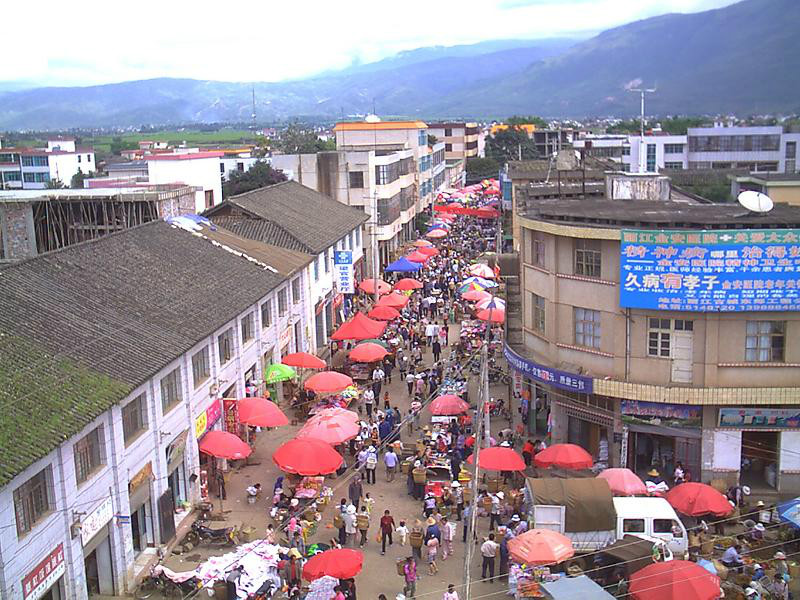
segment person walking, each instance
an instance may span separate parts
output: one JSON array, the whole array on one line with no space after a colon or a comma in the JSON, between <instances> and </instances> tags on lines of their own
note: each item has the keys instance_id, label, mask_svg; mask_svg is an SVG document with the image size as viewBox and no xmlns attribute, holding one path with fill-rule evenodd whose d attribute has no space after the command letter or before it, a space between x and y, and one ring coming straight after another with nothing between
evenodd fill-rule
<instances>
[{"instance_id":1,"label":"person walking","mask_svg":"<svg viewBox=\"0 0 800 600\"><path fill-rule=\"evenodd\" d=\"M386 471L386 482L393 482L397 468L398 462L398 458L392 446L389 446L384 456L384 460Z\"/></svg>"},{"instance_id":2,"label":"person walking","mask_svg":"<svg viewBox=\"0 0 800 600\"><path fill-rule=\"evenodd\" d=\"M442 600L459 600L458 594L455 590L455 586L452 583L448 585L447 591L443 595Z\"/></svg>"},{"instance_id":3,"label":"person walking","mask_svg":"<svg viewBox=\"0 0 800 600\"><path fill-rule=\"evenodd\" d=\"M360 505L361 498L363 497L363 487L361 483L361 475L355 474L349 485L348 490L348 495L352 505L356 506Z\"/></svg>"},{"instance_id":4,"label":"person walking","mask_svg":"<svg viewBox=\"0 0 800 600\"><path fill-rule=\"evenodd\" d=\"M395 522L388 509L384 511L384 514L380 520L381 542L382 546L381 555L385 555L387 538L391 546L393 542L392 537L395 526Z\"/></svg>"},{"instance_id":5,"label":"person walking","mask_svg":"<svg viewBox=\"0 0 800 600\"><path fill-rule=\"evenodd\" d=\"M405 377L405 381L407 386L408 394L411 397L414 391L414 387L416 380L416 376L412 368Z\"/></svg>"},{"instance_id":6,"label":"person walking","mask_svg":"<svg viewBox=\"0 0 800 600\"><path fill-rule=\"evenodd\" d=\"M374 394L376 398L379 398L382 387L383 381L385 377L385 373L379 364L373 371L372 376L372 389Z\"/></svg>"},{"instance_id":7,"label":"person walking","mask_svg":"<svg viewBox=\"0 0 800 600\"><path fill-rule=\"evenodd\" d=\"M375 395L372 388L367 388L363 393L364 404L368 420L371 420L372 416L375 399Z\"/></svg>"},{"instance_id":8,"label":"person walking","mask_svg":"<svg viewBox=\"0 0 800 600\"><path fill-rule=\"evenodd\" d=\"M363 548L367 542L367 537L370 521L369 512L366 505L363 505L357 517L357 527L360 534L360 547Z\"/></svg>"},{"instance_id":9,"label":"person walking","mask_svg":"<svg viewBox=\"0 0 800 600\"><path fill-rule=\"evenodd\" d=\"M376 477L375 472L378 460L377 455L377 451L374 446L371 445L368 449L368 453L366 459L365 468L367 484L376 484Z\"/></svg>"},{"instance_id":10,"label":"person walking","mask_svg":"<svg viewBox=\"0 0 800 600\"><path fill-rule=\"evenodd\" d=\"M416 565L413 557L407 557L406 562L403 568L405 585L404 584L403 593L407 598L411 598L415 597L417 576Z\"/></svg>"},{"instance_id":11,"label":"person walking","mask_svg":"<svg viewBox=\"0 0 800 600\"><path fill-rule=\"evenodd\" d=\"M495 561L499 546L495 541L495 537L494 533L490 533L487 540L481 545L480 549L482 557L482 579L487 579L487 571L490 581L494 580L495 566Z\"/></svg>"},{"instance_id":12,"label":"person walking","mask_svg":"<svg viewBox=\"0 0 800 600\"><path fill-rule=\"evenodd\" d=\"M357 524L356 507L352 504L347 507L346 513L343 517L345 528L345 535L346 533L345 541L351 545L355 546L355 538L357 531Z\"/></svg>"},{"instance_id":13,"label":"person walking","mask_svg":"<svg viewBox=\"0 0 800 600\"><path fill-rule=\"evenodd\" d=\"M433 357L435 362L439 362L441 355L442 346L438 338L433 340L432 347L432 351Z\"/></svg>"},{"instance_id":14,"label":"person walking","mask_svg":"<svg viewBox=\"0 0 800 600\"><path fill-rule=\"evenodd\" d=\"M455 536L456 524L443 515L441 528L442 536L442 561L446 560L448 556L452 555L454 553L453 546L453 540Z\"/></svg>"},{"instance_id":15,"label":"person walking","mask_svg":"<svg viewBox=\"0 0 800 600\"><path fill-rule=\"evenodd\" d=\"M491 530L495 528L495 526L501 524L500 516L501 512L501 505L504 498L504 492L499 491L490 496L491 500L490 519L489 529Z\"/></svg>"}]
</instances>

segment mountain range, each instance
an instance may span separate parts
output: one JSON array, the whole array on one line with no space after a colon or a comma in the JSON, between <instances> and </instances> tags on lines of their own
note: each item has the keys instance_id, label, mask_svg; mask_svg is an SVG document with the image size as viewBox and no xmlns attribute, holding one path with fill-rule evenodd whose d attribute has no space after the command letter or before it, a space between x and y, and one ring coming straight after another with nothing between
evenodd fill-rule
<instances>
[{"instance_id":1,"label":"mountain range","mask_svg":"<svg viewBox=\"0 0 800 600\"><path fill-rule=\"evenodd\" d=\"M0 129L60 129L78 127L158 125L217 122L248 122L252 111L251 89L255 89L259 121L274 121L298 116L337 117L372 112L373 102L379 114L423 118L502 118L514 113L539 114L546 117L627 116L638 114L638 96L626 90L637 85L658 88L648 99L649 114L751 114L800 112L800 37L795 33L800 19L800 0L746 0L720 9L690 14L668 14L613 28L588 39L493 40L472 45L427 47L403 52L386 59L304 79L272 83L249 83L167 78L82 87L51 87L5 91L0 81Z\"/></svg>"}]
</instances>

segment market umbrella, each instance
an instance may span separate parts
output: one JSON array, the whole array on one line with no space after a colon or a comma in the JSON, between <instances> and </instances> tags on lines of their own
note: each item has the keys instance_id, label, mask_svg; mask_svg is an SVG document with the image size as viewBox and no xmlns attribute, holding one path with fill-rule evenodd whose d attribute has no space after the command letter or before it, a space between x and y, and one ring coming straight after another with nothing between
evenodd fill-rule
<instances>
[{"instance_id":1,"label":"market umbrella","mask_svg":"<svg viewBox=\"0 0 800 600\"><path fill-rule=\"evenodd\" d=\"M596 476L607 481L613 494L619 496L626 496L647 495L647 490L645 484L632 470L625 468L608 468Z\"/></svg>"},{"instance_id":2,"label":"market umbrella","mask_svg":"<svg viewBox=\"0 0 800 600\"><path fill-rule=\"evenodd\" d=\"M482 299L477 302L476 307L478 309L487 309L491 308L494 309L505 310L506 306L506 302L502 299L497 297L492 296L492 297Z\"/></svg>"},{"instance_id":3,"label":"market umbrella","mask_svg":"<svg viewBox=\"0 0 800 600\"><path fill-rule=\"evenodd\" d=\"M329 474L334 472L343 464L343 457L327 443L317 439L305 437L289 440L277 448L272 457L275 464L282 471L303 476L313 476Z\"/></svg>"},{"instance_id":4,"label":"market umbrella","mask_svg":"<svg viewBox=\"0 0 800 600\"><path fill-rule=\"evenodd\" d=\"M473 291L485 291L486 287L479 284L475 282L470 282L461 285L457 288L458 293L462 295L462 297L467 293Z\"/></svg>"},{"instance_id":5,"label":"market umbrella","mask_svg":"<svg viewBox=\"0 0 800 600\"><path fill-rule=\"evenodd\" d=\"M376 305L379 306L389 306L393 308L401 308L406 306L409 301L409 297L403 294L397 292L393 292L380 298ZM387 325L383 322L384 328ZM375 337L374 335L370 337Z\"/></svg>"},{"instance_id":6,"label":"market umbrella","mask_svg":"<svg viewBox=\"0 0 800 600\"><path fill-rule=\"evenodd\" d=\"M213 430L207 432L200 441L198 447L199 451L217 458L232 460L243 459L248 457L251 453L251 449L249 445L234 434L220 430Z\"/></svg>"},{"instance_id":7,"label":"market umbrella","mask_svg":"<svg viewBox=\"0 0 800 600\"><path fill-rule=\"evenodd\" d=\"M408 260L417 263L425 263L430 257L422 253L418 250L414 250L416 251L412 252L404 257Z\"/></svg>"},{"instance_id":8,"label":"market umbrella","mask_svg":"<svg viewBox=\"0 0 800 600\"><path fill-rule=\"evenodd\" d=\"M475 316L479 319L485 321L489 321L492 323L503 323L505 319L505 310L498 308L493 308L489 309L483 309L478 311Z\"/></svg>"},{"instance_id":9,"label":"market umbrella","mask_svg":"<svg viewBox=\"0 0 800 600\"><path fill-rule=\"evenodd\" d=\"M536 454L534 458L535 466L541 468L558 467L566 469L587 469L593 467L593 460L590 454L583 448L574 444L555 444Z\"/></svg>"},{"instance_id":10,"label":"market umbrella","mask_svg":"<svg viewBox=\"0 0 800 600\"><path fill-rule=\"evenodd\" d=\"M412 243L412 245L419 248L422 247L429 247L433 246L432 242L428 241L429 240L418 239Z\"/></svg>"},{"instance_id":11,"label":"market umbrella","mask_svg":"<svg viewBox=\"0 0 800 600\"><path fill-rule=\"evenodd\" d=\"M358 422L361 420L359 415L356 412L339 407L330 407L321 410L310 419L308 422L325 417L335 417L348 420L354 422Z\"/></svg>"},{"instance_id":12,"label":"market umbrella","mask_svg":"<svg viewBox=\"0 0 800 600\"><path fill-rule=\"evenodd\" d=\"M495 218L499 217L500 213L495 209L482 207L477 210L474 215L479 218Z\"/></svg>"},{"instance_id":13,"label":"market umbrella","mask_svg":"<svg viewBox=\"0 0 800 600\"><path fill-rule=\"evenodd\" d=\"M430 403L429 408L432 414L437 415L457 415L465 413L469 410L469 404L455 394L446 394L438 397Z\"/></svg>"},{"instance_id":14,"label":"market umbrella","mask_svg":"<svg viewBox=\"0 0 800 600\"><path fill-rule=\"evenodd\" d=\"M265 398L259 397L247 397L238 401L238 415L241 422L251 426L266 427L275 427L287 425L289 421L287 417L275 403Z\"/></svg>"},{"instance_id":15,"label":"market umbrella","mask_svg":"<svg viewBox=\"0 0 800 600\"><path fill-rule=\"evenodd\" d=\"M415 272L420 270L423 266L418 262L414 262L402 256L401 258L389 264L384 270L388 272Z\"/></svg>"},{"instance_id":16,"label":"market umbrella","mask_svg":"<svg viewBox=\"0 0 800 600\"><path fill-rule=\"evenodd\" d=\"M479 263L473 265L468 268L469 273L474 276L487 279L494 279L495 275L494 271L487 265L483 263Z\"/></svg>"},{"instance_id":17,"label":"market umbrella","mask_svg":"<svg viewBox=\"0 0 800 600\"><path fill-rule=\"evenodd\" d=\"M378 321L372 320L359 311L354 317L340 326L330 337L333 340L360 340L378 337L383 333L386 328L386 323ZM381 298L382 302L391 293Z\"/></svg>"},{"instance_id":18,"label":"market umbrella","mask_svg":"<svg viewBox=\"0 0 800 600\"><path fill-rule=\"evenodd\" d=\"M359 423L343 415L317 415L306 423L297 433L297 439L310 438L320 440L331 445L339 445L355 437L359 434L361 428Z\"/></svg>"},{"instance_id":19,"label":"market umbrella","mask_svg":"<svg viewBox=\"0 0 800 600\"><path fill-rule=\"evenodd\" d=\"M389 352L383 347L377 344L371 343L362 343L353 348L349 353L350 360L357 362L368 363L375 362L383 359ZM387 307L377 307L380 308L389 308Z\"/></svg>"},{"instance_id":20,"label":"market umbrella","mask_svg":"<svg viewBox=\"0 0 800 600\"><path fill-rule=\"evenodd\" d=\"M437 255L440 253L438 249L434 247L424 247L416 249L416 252L425 256L430 257Z\"/></svg>"},{"instance_id":21,"label":"market umbrella","mask_svg":"<svg viewBox=\"0 0 800 600\"><path fill-rule=\"evenodd\" d=\"M288 354L282 358L281 363L293 367L298 368L321 369L326 367L326 363L315 355L305 352L299 352Z\"/></svg>"},{"instance_id":22,"label":"market umbrella","mask_svg":"<svg viewBox=\"0 0 800 600\"><path fill-rule=\"evenodd\" d=\"M345 548L326 550L310 558L303 567L302 574L305 579L312 581L327 575L340 579L345 579L354 577L361 571L363 563L363 554L357 550Z\"/></svg>"},{"instance_id":23,"label":"market umbrella","mask_svg":"<svg viewBox=\"0 0 800 600\"><path fill-rule=\"evenodd\" d=\"M264 382L268 385L293 379L297 376L295 369L287 365L279 363L275 363L270 365L269 365L265 371L264 378Z\"/></svg>"},{"instance_id":24,"label":"market umbrella","mask_svg":"<svg viewBox=\"0 0 800 600\"><path fill-rule=\"evenodd\" d=\"M482 289L472 289L462 294L462 298L469 301L478 301L488 300L493 298L492 294Z\"/></svg>"},{"instance_id":25,"label":"market umbrella","mask_svg":"<svg viewBox=\"0 0 800 600\"><path fill-rule=\"evenodd\" d=\"M353 380L348 376L338 372L332 371L323 371L312 376L304 382L304 387L317 393L337 393L353 385Z\"/></svg>"},{"instance_id":26,"label":"market umbrella","mask_svg":"<svg viewBox=\"0 0 800 600\"><path fill-rule=\"evenodd\" d=\"M508 551L512 558L521 563L531 565L551 565L561 562L574 556L575 551L569 538L555 531L544 529L531 529L511 539L507 543ZM482 455L486 450L481 450Z\"/></svg>"},{"instance_id":27,"label":"market umbrella","mask_svg":"<svg viewBox=\"0 0 800 600\"><path fill-rule=\"evenodd\" d=\"M376 305L368 314L369 317L375 320L388 321L401 317L400 313L393 307L382 305Z\"/></svg>"},{"instance_id":28,"label":"market umbrella","mask_svg":"<svg viewBox=\"0 0 800 600\"><path fill-rule=\"evenodd\" d=\"M434 239L438 239L446 237L448 235L447 231L441 229L437 229L426 233L426 237L428 237Z\"/></svg>"},{"instance_id":29,"label":"market umbrella","mask_svg":"<svg viewBox=\"0 0 800 600\"><path fill-rule=\"evenodd\" d=\"M527 468L525 462L522 456L511 448L497 446L479 450L480 454L478 460L479 467L487 470L506 471L523 471ZM474 464L474 453L469 456L467 463Z\"/></svg>"},{"instance_id":30,"label":"market umbrella","mask_svg":"<svg viewBox=\"0 0 800 600\"><path fill-rule=\"evenodd\" d=\"M629 592L633 600L712 600L720 597L720 578L695 563L682 560L654 563L632 574L630 580Z\"/></svg>"},{"instance_id":31,"label":"market umbrella","mask_svg":"<svg viewBox=\"0 0 800 600\"><path fill-rule=\"evenodd\" d=\"M709 485L697 482L681 483L668 491L664 497L677 511L690 516L700 516L710 514L717 516L725 516L731 513L733 509L726 497L718 491Z\"/></svg>"},{"instance_id":32,"label":"market umbrella","mask_svg":"<svg viewBox=\"0 0 800 600\"><path fill-rule=\"evenodd\" d=\"M389 343L381 339L375 338L371 338L364 340L360 341L358 345L365 343L372 343L380 345L386 349L390 351L391 347Z\"/></svg>"},{"instance_id":33,"label":"market umbrella","mask_svg":"<svg viewBox=\"0 0 800 600\"><path fill-rule=\"evenodd\" d=\"M791 524L795 529L800 529L800 497L796 498L779 503L776 508L780 521Z\"/></svg>"},{"instance_id":34,"label":"market umbrella","mask_svg":"<svg viewBox=\"0 0 800 600\"><path fill-rule=\"evenodd\" d=\"M376 279L365 279L359 283L359 289L369 294L375 294ZM377 280L377 286L379 294L383 294L387 293L391 290L391 286L386 282L382 280Z\"/></svg>"},{"instance_id":35,"label":"market umbrella","mask_svg":"<svg viewBox=\"0 0 800 600\"><path fill-rule=\"evenodd\" d=\"M487 279L483 277L473 276L468 277L460 283L461 286L472 283L475 283L479 285L484 289L489 288L499 287L499 284L497 282Z\"/></svg>"},{"instance_id":36,"label":"market umbrella","mask_svg":"<svg viewBox=\"0 0 800 600\"><path fill-rule=\"evenodd\" d=\"M403 278L396 282L393 287L394 290L406 291L413 290L421 289L424 287L423 283L418 280L411 278Z\"/></svg>"}]
</instances>

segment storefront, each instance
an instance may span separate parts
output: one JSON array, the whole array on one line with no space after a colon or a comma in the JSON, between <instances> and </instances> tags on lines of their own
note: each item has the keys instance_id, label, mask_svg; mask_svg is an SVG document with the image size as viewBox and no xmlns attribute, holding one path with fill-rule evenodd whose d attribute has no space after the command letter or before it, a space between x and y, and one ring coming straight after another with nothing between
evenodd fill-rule
<instances>
[{"instance_id":1,"label":"storefront","mask_svg":"<svg viewBox=\"0 0 800 600\"><path fill-rule=\"evenodd\" d=\"M652 468L656 468L664 479L671 485L675 466L680 462L689 479L699 481L701 472L700 458L702 431L702 407L630 400L620 400L620 408L626 441L621 462L642 477Z\"/></svg>"},{"instance_id":2,"label":"storefront","mask_svg":"<svg viewBox=\"0 0 800 600\"><path fill-rule=\"evenodd\" d=\"M185 449L188 436L188 429L180 433L166 448L167 478L168 486L173 496L174 505L177 507L183 507L189 500L189 493L185 463Z\"/></svg>"},{"instance_id":3,"label":"storefront","mask_svg":"<svg viewBox=\"0 0 800 600\"><path fill-rule=\"evenodd\" d=\"M66 571L66 566L63 543L57 546L32 569L22 580L22 600L65 600L66 596L64 581L64 575Z\"/></svg>"},{"instance_id":4,"label":"storefront","mask_svg":"<svg viewBox=\"0 0 800 600\"><path fill-rule=\"evenodd\" d=\"M110 523L114 514L111 498L106 498L81 520L81 540L83 548L84 564L87 592L90 597L96 595L115 595L115 587Z\"/></svg>"},{"instance_id":5,"label":"storefront","mask_svg":"<svg viewBox=\"0 0 800 600\"><path fill-rule=\"evenodd\" d=\"M214 458L200 451L199 456L199 473L201 497L203 500L207 500L210 494L217 494L216 471L216 462ZM195 438L200 441L207 431L211 430L220 418L222 414L221 403L219 399L214 399L209 405L195 420Z\"/></svg>"},{"instance_id":6,"label":"storefront","mask_svg":"<svg viewBox=\"0 0 800 600\"><path fill-rule=\"evenodd\" d=\"M149 546L155 546L154 523L151 502L151 482L153 478L152 462L149 462L129 480L128 487L130 514L130 521L132 540L134 552L137 556Z\"/></svg>"}]
</instances>

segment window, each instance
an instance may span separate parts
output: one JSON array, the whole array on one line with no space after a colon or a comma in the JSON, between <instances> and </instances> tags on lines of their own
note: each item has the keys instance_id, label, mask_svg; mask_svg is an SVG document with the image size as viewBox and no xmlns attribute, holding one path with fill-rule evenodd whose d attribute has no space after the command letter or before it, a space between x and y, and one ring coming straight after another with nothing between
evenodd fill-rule
<instances>
[{"instance_id":1,"label":"window","mask_svg":"<svg viewBox=\"0 0 800 600\"><path fill-rule=\"evenodd\" d=\"M423 146L427 145L427 132L424 130L420 130L418 134L418 145Z\"/></svg>"},{"instance_id":2,"label":"window","mask_svg":"<svg viewBox=\"0 0 800 600\"><path fill-rule=\"evenodd\" d=\"M332 250L327 251L323 254L324 268L325 273L330 273L330 268L333 258Z\"/></svg>"},{"instance_id":3,"label":"window","mask_svg":"<svg viewBox=\"0 0 800 600\"><path fill-rule=\"evenodd\" d=\"M675 520L669 519L653 519L653 534L671 534L677 537L682 537L682 532L681 528Z\"/></svg>"},{"instance_id":4,"label":"window","mask_svg":"<svg viewBox=\"0 0 800 600\"><path fill-rule=\"evenodd\" d=\"M54 508L54 494L52 488L52 475L51 468L49 465L15 490L13 495L18 536L21 536L29 531Z\"/></svg>"},{"instance_id":5,"label":"window","mask_svg":"<svg viewBox=\"0 0 800 600\"><path fill-rule=\"evenodd\" d=\"M0 175L0 182L5 181L7 182L12 181L22 181L22 176L20 171L6 171Z\"/></svg>"},{"instance_id":6,"label":"window","mask_svg":"<svg viewBox=\"0 0 800 600\"><path fill-rule=\"evenodd\" d=\"M105 463L105 451L104 444L103 425L96 428L83 438L76 442L73 448L76 478L78 485L87 480L96 469Z\"/></svg>"},{"instance_id":7,"label":"window","mask_svg":"<svg viewBox=\"0 0 800 600\"><path fill-rule=\"evenodd\" d=\"M445 143L445 151L448 152L452 151L453 149L453 147L451 143Z\"/></svg>"},{"instance_id":8,"label":"window","mask_svg":"<svg viewBox=\"0 0 800 600\"><path fill-rule=\"evenodd\" d=\"M128 445L138 437L138 435L147 429L147 418L146 395L142 394L122 408L122 413L123 435L126 445Z\"/></svg>"},{"instance_id":9,"label":"window","mask_svg":"<svg viewBox=\"0 0 800 600\"><path fill-rule=\"evenodd\" d=\"M176 368L166 376L162 378L160 383L162 410L164 415L179 402L181 395L181 382L180 369Z\"/></svg>"},{"instance_id":10,"label":"window","mask_svg":"<svg viewBox=\"0 0 800 600\"><path fill-rule=\"evenodd\" d=\"M386 165L375 165L375 177L377 185L383 185L391 183L397 180L399 176L399 166L397 162Z\"/></svg>"},{"instance_id":11,"label":"window","mask_svg":"<svg viewBox=\"0 0 800 600\"><path fill-rule=\"evenodd\" d=\"M232 359L234 351L234 333L233 328L229 328L228 330L218 336L218 348L219 360L221 365L227 363Z\"/></svg>"},{"instance_id":12,"label":"window","mask_svg":"<svg viewBox=\"0 0 800 600\"><path fill-rule=\"evenodd\" d=\"M225 172L225 164L221 162L220 165L220 172L223 176Z\"/></svg>"},{"instance_id":13,"label":"window","mask_svg":"<svg viewBox=\"0 0 800 600\"><path fill-rule=\"evenodd\" d=\"M656 172L656 144L647 144L646 153L646 158L647 164L646 168L647 172Z\"/></svg>"},{"instance_id":14,"label":"window","mask_svg":"<svg viewBox=\"0 0 800 600\"><path fill-rule=\"evenodd\" d=\"M254 320L254 315L251 313L242 318L240 325L241 333L242 345L243 345L254 339L255 334L254 331L255 327Z\"/></svg>"},{"instance_id":15,"label":"window","mask_svg":"<svg viewBox=\"0 0 800 600\"><path fill-rule=\"evenodd\" d=\"M574 307L575 339L575 344L591 348L599 348L601 332L600 329L600 311Z\"/></svg>"},{"instance_id":16,"label":"window","mask_svg":"<svg viewBox=\"0 0 800 600\"><path fill-rule=\"evenodd\" d=\"M452 129L450 128L446 128L444 131L444 136L447 137L451 137L452 135Z\"/></svg>"},{"instance_id":17,"label":"window","mask_svg":"<svg viewBox=\"0 0 800 600\"><path fill-rule=\"evenodd\" d=\"M541 267L545 267L545 243L541 233L531 231L530 236L530 263Z\"/></svg>"},{"instance_id":18,"label":"window","mask_svg":"<svg viewBox=\"0 0 800 600\"><path fill-rule=\"evenodd\" d=\"M601 274L601 249L600 240L575 239L575 274L590 277L600 278Z\"/></svg>"},{"instance_id":19,"label":"window","mask_svg":"<svg viewBox=\"0 0 800 600\"><path fill-rule=\"evenodd\" d=\"M80 163L81 163L81 155L77 155L77 162Z\"/></svg>"},{"instance_id":20,"label":"window","mask_svg":"<svg viewBox=\"0 0 800 600\"><path fill-rule=\"evenodd\" d=\"M209 349L207 345L201 350L195 353L192 357L192 364L193 384L195 389L199 387L202 383L208 379L210 375L210 364Z\"/></svg>"},{"instance_id":21,"label":"window","mask_svg":"<svg viewBox=\"0 0 800 600\"><path fill-rule=\"evenodd\" d=\"M785 158L790 159L796 159L796 147L797 143L794 141L787 141L785 149Z\"/></svg>"},{"instance_id":22,"label":"window","mask_svg":"<svg viewBox=\"0 0 800 600\"><path fill-rule=\"evenodd\" d=\"M622 149L622 155L625 156L630 156L630 150L631 150L630 146L623 146Z\"/></svg>"},{"instance_id":23,"label":"window","mask_svg":"<svg viewBox=\"0 0 800 600\"><path fill-rule=\"evenodd\" d=\"M355 238L356 240L355 245L357 246L361 246L361 229L359 228L355 230Z\"/></svg>"},{"instance_id":24,"label":"window","mask_svg":"<svg viewBox=\"0 0 800 600\"><path fill-rule=\"evenodd\" d=\"M269 300L261 305L261 318L262 328L266 328L272 326L272 314L271 301Z\"/></svg>"},{"instance_id":25,"label":"window","mask_svg":"<svg viewBox=\"0 0 800 600\"><path fill-rule=\"evenodd\" d=\"M644 519L623 519L623 533L645 533L645 524Z\"/></svg>"},{"instance_id":26,"label":"window","mask_svg":"<svg viewBox=\"0 0 800 600\"><path fill-rule=\"evenodd\" d=\"M211 190L204 191L204 196L205 208L210 208L214 206L214 192L215 191Z\"/></svg>"},{"instance_id":27,"label":"window","mask_svg":"<svg viewBox=\"0 0 800 600\"><path fill-rule=\"evenodd\" d=\"M747 321L746 328L746 337L745 360L751 362L784 362L786 321Z\"/></svg>"},{"instance_id":28,"label":"window","mask_svg":"<svg viewBox=\"0 0 800 600\"><path fill-rule=\"evenodd\" d=\"M679 154L683 153L684 148L683 144L677 143L679 144L664 144L664 154Z\"/></svg>"},{"instance_id":29,"label":"window","mask_svg":"<svg viewBox=\"0 0 800 600\"><path fill-rule=\"evenodd\" d=\"M239 172L243 172L245 171L244 164L243 162L237 162L237 169Z\"/></svg>"},{"instance_id":30,"label":"window","mask_svg":"<svg viewBox=\"0 0 800 600\"><path fill-rule=\"evenodd\" d=\"M288 309L288 291L286 287L278 291L278 303L279 315L283 316L287 313Z\"/></svg>"},{"instance_id":31,"label":"window","mask_svg":"<svg viewBox=\"0 0 800 600\"><path fill-rule=\"evenodd\" d=\"M292 296L292 300L295 305L300 302L301 298L300 277L296 277L296 278L292 280L291 284Z\"/></svg>"},{"instance_id":32,"label":"window","mask_svg":"<svg viewBox=\"0 0 800 600\"><path fill-rule=\"evenodd\" d=\"M665 169L680 170L684 169L683 168L683 163L679 161L678 162L666 161L665 162L665 166L664 164Z\"/></svg>"},{"instance_id":33,"label":"window","mask_svg":"<svg viewBox=\"0 0 800 600\"><path fill-rule=\"evenodd\" d=\"M29 167L45 167L49 166L49 157L45 156L22 156L22 165Z\"/></svg>"},{"instance_id":34,"label":"window","mask_svg":"<svg viewBox=\"0 0 800 600\"><path fill-rule=\"evenodd\" d=\"M46 183L50 181L49 173L45 173L37 172L33 173L27 172L23 174L24 182L29 183Z\"/></svg>"},{"instance_id":35,"label":"window","mask_svg":"<svg viewBox=\"0 0 800 600\"><path fill-rule=\"evenodd\" d=\"M533 330L543 334L545 333L545 298L531 292L532 320L532 328Z\"/></svg>"},{"instance_id":36,"label":"window","mask_svg":"<svg viewBox=\"0 0 800 600\"><path fill-rule=\"evenodd\" d=\"M313 269L313 275L314 281L318 281L319 279L319 264L317 260L314 260L312 265Z\"/></svg>"},{"instance_id":37,"label":"window","mask_svg":"<svg viewBox=\"0 0 800 600\"><path fill-rule=\"evenodd\" d=\"M350 188L354 188L359 189L364 187L364 173L361 171L350 171L349 174L349 184Z\"/></svg>"}]
</instances>

